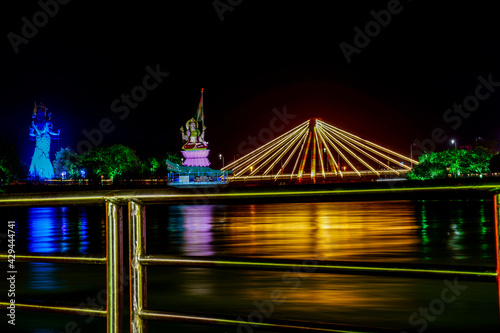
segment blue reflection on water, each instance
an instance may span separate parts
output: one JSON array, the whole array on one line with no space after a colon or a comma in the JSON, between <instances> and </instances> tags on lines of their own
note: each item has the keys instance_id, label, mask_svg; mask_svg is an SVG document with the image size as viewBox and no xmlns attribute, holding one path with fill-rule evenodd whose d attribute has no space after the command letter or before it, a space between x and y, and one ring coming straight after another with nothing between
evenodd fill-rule
<instances>
[{"instance_id":1,"label":"blue reflection on water","mask_svg":"<svg viewBox=\"0 0 500 333\"><path fill-rule=\"evenodd\" d=\"M82 254L87 254L88 252L88 244L89 246L88 237L88 226L86 212L84 208L81 208L80 212L81 214L79 217L78 226L80 243L79 244L79 252Z\"/></svg>"},{"instance_id":2,"label":"blue reflection on water","mask_svg":"<svg viewBox=\"0 0 500 333\"><path fill-rule=\"evenodd\" d=\"M86 254L88 251L88 224L85 209L81 208L76 216L70 214L68 207L36 207L28 209L27 221L29 226L28 251L37 254L47 254L64 253L69 252L76 247L78 254ZM61 281L56 277L57 273L60 269L56 264L48 263L30 263L30 269L31 279L28 288L38 290L52 290L61 288Z\"/></svg>"},{"instance_id":3,"label":"blue reflection on water","mask_svg":"<svg viewBox=\"0 0 500 333\"><path fill-rule=\"evenodd\" d=\"M60 208L46 207L37 207L28 209L28 217L29 231L28 246L29 252L40 253L51 253L57 251L57 231L55 215Z\"/></svg>"},{"instance_id":4,"label":"blue reflection on water","mask_svg":"<svg viewBox=\"0 0 500 333\"><path fill-rule=\"evenodd\" d=\"M56 276L56 273L60 270L55 264L51 263L30 263L30 272L31 277L27 286L29 289L45 291L52 290L57 290L61 285Z\"/></svg>"},{"instance_id":5,"label":"blue reflection on water","mask_svg":"<svg viewBox=\"0 0 500 333\"><path fill-rule=\"evenodd\" d=\"M28 209L29 238L28 241L28 248L30 252L39 253L52 253L57 251L57 232L56 219L57 211L61 208L43 207L37 207ZM57 270L56 266L51 263L30 263L30 274L32 277L29 281L28 288L38 290L52 290L57 289L58 284L55 277ZM61 246L64 248L65 239L64 238L66 233L62 232ZM61 229L63 230L66 228L67 222L63 219Z\"/></svg>"},{"instance_id":6,"label":"blue reflection on water","mask_svg":"<svg viewBox=\"0 0 500 333\"><path fill-rule=\"evenodd\" d=\"M61 243L61 252L65 252L68 250L69 246L69 242L70 238L69 235L67 213L67 208L65 207L61 207L61 235L62 240Z\"/></svg>"},{"instance_id":7,"label":"blue reflection on water","mask_svg":"<svg viewBox=\"0 0 500 333\"><path fill-rule=\"evenodd\" d=\"M76 213L73 209L72 213L68 207L36 207L28 209L28 222L29 228L28 247L28 251L34 253L41 253L48 254L56 252L60 253L75 252L79 254L87 254L89 245L88 238L88 224L86 212L84 208L80 208Z\"/></svg>"}]
</instances>

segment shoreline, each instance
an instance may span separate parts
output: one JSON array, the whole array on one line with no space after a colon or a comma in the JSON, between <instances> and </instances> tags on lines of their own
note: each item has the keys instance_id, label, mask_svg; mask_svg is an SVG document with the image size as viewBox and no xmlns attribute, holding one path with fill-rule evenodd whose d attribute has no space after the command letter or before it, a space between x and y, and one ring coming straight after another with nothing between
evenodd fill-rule
<instances>
[{"instance_id":1,"label":"shoreline","mask_svg":"<svg viewBox=\"0 0 500 333\"><path fill-rule=\"evenodd\" d=\"M500 178L496 177L482 178L444 179L428 181L395 181L309 184L240 186L232 184L208 187L196 187L182 188L170 186L140 186L136 187L111 185L97 186L86 185L68 186L53 186L41 185L30 187L15 187L4 193L0 193L0 206L21 205L47 205L76 204L83 201L87 204L102 203L106 200L115 200L121 204L133 199L148 203L193 204L234 203L263 203L286 202L327 201L405 200L472 199L491 199L494 193L500 192Z\"/></svg>"}]
</instances>

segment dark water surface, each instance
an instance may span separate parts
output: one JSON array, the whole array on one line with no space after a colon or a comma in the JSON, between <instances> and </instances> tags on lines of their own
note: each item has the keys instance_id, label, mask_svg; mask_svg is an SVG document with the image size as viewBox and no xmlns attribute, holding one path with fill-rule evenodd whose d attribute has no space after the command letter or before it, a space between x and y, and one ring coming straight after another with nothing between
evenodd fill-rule
<instances>
[{"instance_id":1,"label":"dark water surface","mask_svg":"<svg viewBox=\"0 0 500 333\"><path fill-rule=\"evenodd\" d=\"M489 200L420 200L416 201L382 201L201 205L153 205L147 207L147 252L151 254L278 259L323 259L345 261L450 265L466 269L476 266L495 267L495 248L493 203ZM498 289L495 283L462 281L296 272L273 272L225 269L167 267L148 267L148 307L157 310L228 315L230 319L245 318L268 321L284 319L386 327L409 332L470 331L496 331L498 327ZM70 207L0 208L6 227L8 220L16 220L16 254L105 256L105 219L103 206ZM97 307L104 307L106 279L105 266L18 262L17 267L16 302ZM37 313L17 310L15 327L8 325L6 315L0 324L1 332L105 332L105 319L98 318ZM150 321L149 332L258 332L255 327L205 327ZM6 293L8 286L2 281L2 300L7 301ZM1 240L2 251L6 251L6 237Z\"/></svg>"}]
</instances>

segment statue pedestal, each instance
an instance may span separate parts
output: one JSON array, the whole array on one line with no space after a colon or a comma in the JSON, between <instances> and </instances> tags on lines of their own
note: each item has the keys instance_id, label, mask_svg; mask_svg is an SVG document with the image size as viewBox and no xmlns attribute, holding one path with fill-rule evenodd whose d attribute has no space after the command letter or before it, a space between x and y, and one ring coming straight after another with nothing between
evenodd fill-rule
<instances>
[{"instance_id":1,"label":"statue pedestal","mask_svg":"<svg viewBox=\"0 0 500 333\"><path fill-rule=\"evenodd\" d=\"M183 162L183 166L189 166L208 167L210 164L208 157L210 150L208 149L205 149L201 150L181 150L181 152L185 159Z\"/></svg>"}]
</instances>

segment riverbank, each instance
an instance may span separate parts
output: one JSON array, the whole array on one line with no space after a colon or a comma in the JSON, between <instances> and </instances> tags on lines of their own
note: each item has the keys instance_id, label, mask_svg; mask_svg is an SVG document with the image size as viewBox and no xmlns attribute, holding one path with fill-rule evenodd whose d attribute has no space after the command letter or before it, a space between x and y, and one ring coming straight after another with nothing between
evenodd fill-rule
<instances>
[{"instance_id":1,"label":"riverbank","mask_svg":"<svg viewBox=\"0 0 500 333\"><path fill-rule=\"evenodd\" d=\"M134 198L149 203L161 202L165 203L190 204L224 203L233 202L285 202L363 200L397 200L401 199L410 200L424 199L428 200L449 199L492 198L492 193L500 191L500 178L495 177L481 179L473 178L447 179L427 181L391 181L284 185L248 186L230 184L221 186L181 188L166 185L162 186L135 187L114 185L96 186L51 186L37 185L17 187L13 186L7 189L6 193L0 194L0 205L7 205L15 202L29 204L35 202L49 204L57 204L61 201L84 201L88 203L101 203L107 199L126 201Z\"/></svg>"}]
</instances>

